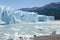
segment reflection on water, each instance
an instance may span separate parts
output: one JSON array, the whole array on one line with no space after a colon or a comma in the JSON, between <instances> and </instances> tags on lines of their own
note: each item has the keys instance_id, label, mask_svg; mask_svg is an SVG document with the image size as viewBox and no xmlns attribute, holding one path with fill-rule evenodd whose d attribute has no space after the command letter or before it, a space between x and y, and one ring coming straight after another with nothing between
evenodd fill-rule
<instances>
[{"instance_id":1,"label":"reflection on water","mask_svg":"<svg viewBox=\"0 0 60 40\"><path fill-rule=\"evenodd\" d=\"M54 31L57 31L55 32L59 33L60 27L59 28L60 25L45 25L35 26L37 25L33 26L29 25L30 26L15 26L7 25L3 26L5 25L0 25L0 40L8 40L6 39L11 40L12 40L20 35L26 35L24 36L28 35L26 36L31 35L37 34L35 35L40 34L48 34L46 33L50 34Z\"/></svg>"}]
</instances>

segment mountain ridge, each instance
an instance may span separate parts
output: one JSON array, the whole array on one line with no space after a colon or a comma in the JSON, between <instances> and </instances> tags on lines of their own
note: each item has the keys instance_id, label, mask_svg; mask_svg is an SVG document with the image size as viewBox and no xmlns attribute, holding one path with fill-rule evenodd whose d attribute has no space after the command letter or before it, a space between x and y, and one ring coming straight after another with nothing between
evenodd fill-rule
<instances>
[{"instance_id":1,"label":"mountain ridge","mask_svg":"<svg viewBox=\"0 0 60 40\"><path fill-rule=\"evenodd\" d=\"M55 16L55 19L60 20L60 2L54 2L56 3L51 3L41 7L37 7L27 8L17 9L19 10L31 12L36 12L40 15L44 15L51 16Z\"/></svg>"}]
</instances>

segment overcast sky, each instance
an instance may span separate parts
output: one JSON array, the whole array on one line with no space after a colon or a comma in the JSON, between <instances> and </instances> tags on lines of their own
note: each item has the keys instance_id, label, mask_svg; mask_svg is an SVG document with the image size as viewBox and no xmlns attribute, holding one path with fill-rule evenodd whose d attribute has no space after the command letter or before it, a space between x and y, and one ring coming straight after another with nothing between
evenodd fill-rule
<instances>
[{"instance_id":1,"label":"overcast sky","mask_svg":"<svg viewBox=\"0 0 60 40\"><path fill-rule=\"evenodd\" d=\"M0 0L0 5L6 5L10 6L15 9L26 8L36 7L40 7L50 3L53 2L60 2L60 0Z\"/></svg>"}]
</instances>

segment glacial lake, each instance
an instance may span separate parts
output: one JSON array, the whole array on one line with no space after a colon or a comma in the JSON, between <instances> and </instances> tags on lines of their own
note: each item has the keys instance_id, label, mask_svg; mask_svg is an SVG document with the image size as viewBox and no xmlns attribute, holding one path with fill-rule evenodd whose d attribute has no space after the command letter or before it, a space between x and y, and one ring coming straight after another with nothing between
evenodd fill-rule
<instances>
[{"instance_id":1,"label":"glacial lake","mask_svg":"<svg viewBox=\"0 0 60 40\"><path fill-rule=\"evenodd\" d=\"M54 31L56 31L57 34L60 34L60 24L57 24L53 23L55 24L51 23L19 23L17 24L4 25L0 25L0 40L2 37L2 40L5 38L9 37L14 38L15 34L22 35L33 35L36 34L34 35L41 34L50 34Z\"/></svg>"}]
</instances>

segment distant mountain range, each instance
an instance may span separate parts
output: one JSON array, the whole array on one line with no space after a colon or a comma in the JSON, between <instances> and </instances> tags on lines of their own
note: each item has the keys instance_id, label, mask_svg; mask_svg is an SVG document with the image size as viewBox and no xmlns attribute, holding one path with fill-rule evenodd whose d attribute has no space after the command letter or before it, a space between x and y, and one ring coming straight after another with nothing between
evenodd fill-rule
<instances>
[{"instance_id":1,"label":"distant mountain range","mask_svg":"<svg viewBox=\"0 0 60 40\"><path fill-rule=\"evenodd\" d=\"M31 12L36 12L40 15L46 15L51 16L55 16L55 19L60 20L60 2L55 2L57 3L51 3L41 7L37 7L27 8L17 9L20 10Z\"/></svg>"}]
</instances>

